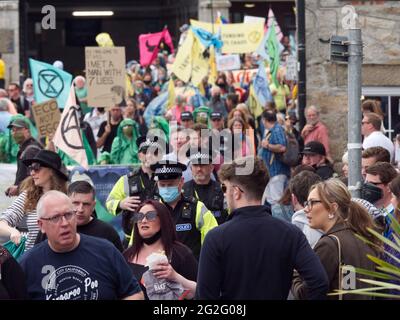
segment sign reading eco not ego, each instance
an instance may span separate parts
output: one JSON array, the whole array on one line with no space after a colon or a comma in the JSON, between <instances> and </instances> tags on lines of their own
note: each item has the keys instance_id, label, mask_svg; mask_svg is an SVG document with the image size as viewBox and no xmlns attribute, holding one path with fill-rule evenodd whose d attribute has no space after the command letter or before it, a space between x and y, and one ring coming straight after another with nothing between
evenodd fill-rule
<instances>
[{"instance_id":1,"label":"sign reading eco not ego","mask_svg":"<svg viewBox=\"0 0 400 320\"><path fill-rule=\"evenodd\" d=\"M41 137L49 136L55 132L59 124L61 116L56 99L52 99L43 103L37 104L32 106L33 113L40 138Z\"/></svg>"}]
</instances>

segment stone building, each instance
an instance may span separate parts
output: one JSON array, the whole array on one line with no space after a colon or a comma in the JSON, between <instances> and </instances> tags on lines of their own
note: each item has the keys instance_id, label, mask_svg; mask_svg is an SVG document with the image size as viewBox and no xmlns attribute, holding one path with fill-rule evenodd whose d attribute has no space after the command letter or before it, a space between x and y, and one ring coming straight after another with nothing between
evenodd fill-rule
<instances>
[{"instance_id":1,"label":"stone building","mask_svg":"<svg viewBox=\"0 0 400 320\"><path fill-rule=\"evenodd\" d=\"M358 25L362 31L363 49L364 57L362 69L362 93L365 98L370 97L381 98L383 111L385 112L385 128L389 130L394 128L400 118L399 112L400 82L400 2L396 1L370 0L366 1L318 0L306 0L306 47L307 79L307 105L315 104L321 107L323 120L328 126L331 139L331 148L336 160L340 160L341 156L347 145L347 114L348 110L347 95L347 66L342 64L334 64L329 61L329 39L331 35L348 35L342 27L342 20L344 16L341 9L346 5L352 5L355 9L358 16ZM391 131L387 134L392 136Z\"/></svg>"}]
</instances>

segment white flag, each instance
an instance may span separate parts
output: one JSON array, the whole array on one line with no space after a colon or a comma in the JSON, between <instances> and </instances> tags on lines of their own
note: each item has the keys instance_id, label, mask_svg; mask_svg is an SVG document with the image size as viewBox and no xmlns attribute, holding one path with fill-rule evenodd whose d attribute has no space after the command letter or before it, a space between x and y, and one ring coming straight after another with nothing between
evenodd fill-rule
<instances>
[{"instance_id":1,"label":"white flag","mask_svg":"<svg viewBox=\"0 0 400 320\"><path fill-rule=\"evenodd\" d=\"M88 161L81 134L79 114L75 94L74 85L72 84L69 94L60 122L53 139L54 144L60 149L86 169L88 169Z\"/></svg>"}]
</instances>

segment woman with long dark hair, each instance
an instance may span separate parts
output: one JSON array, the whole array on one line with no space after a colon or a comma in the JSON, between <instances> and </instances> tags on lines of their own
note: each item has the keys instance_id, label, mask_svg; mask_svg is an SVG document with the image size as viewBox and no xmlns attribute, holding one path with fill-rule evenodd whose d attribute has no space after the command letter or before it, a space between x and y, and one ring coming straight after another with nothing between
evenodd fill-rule
<instances>
[{"instance_id":1,"label":"woman with long dark hair","mask_svg":"<svg viewBox=\"0 0 400 320\"><path fill-rule=\"evenodd\" d=\"M195 293L198 263L190 249L183 244L178 242L173 221L172 222L171 214L166 206L160 202L153 200L145 200L139 207L133 216L134 224L134 240L133 245L124 252L124 256L132 268L134 274L137 279L142 279L143 275L148 269L146 266L146 260L151 254L156 253L164 252L168 260L168 263L159 264L153 271L155 277L172 281L179 283L186 290L188 290L188 298L193 297ZM143 290L146 294L146 288L143 286Z\"/></svg>"}]
</instances>

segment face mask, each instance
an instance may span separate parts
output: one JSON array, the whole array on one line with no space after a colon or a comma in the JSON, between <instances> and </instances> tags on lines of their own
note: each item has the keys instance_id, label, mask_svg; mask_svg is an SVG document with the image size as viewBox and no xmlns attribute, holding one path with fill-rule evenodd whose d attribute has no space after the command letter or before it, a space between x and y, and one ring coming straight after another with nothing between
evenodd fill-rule
<instances>
[{"instance_id":1,"label":"face mask","mask_svg":"<svg viewBox=\"0 0 400 320\"><path fill-rule=\"evenodd\" d=\"M170 187L159 187L159 193L163 200L168 203L171 203L178 198L179 194L179 191L178 186L174 186Z\"/></svg>"},{"instance_id":2,"label":"face mask","mask_svg":"<svg viewBox=\"0 0 400 320\"><path fill-rule=\"evenodd\" d=\"M123 130L122 128L124 135L126 135L128 137L132 137L133 131L133 127L131 126L125 126L124 128L123 126Z\"/></svg>"},{"instance_id":3,"label":"face mask","mask_svg":"<svg viewBox=\"0 0 400 320\"><path fill-rule=\"evenodd\" d=\"M19 144L20 144L25 140L25 136L24 136L23 132L17 132L13 134L13 137L16 143Z\"/></svg>"}]
</instances>

